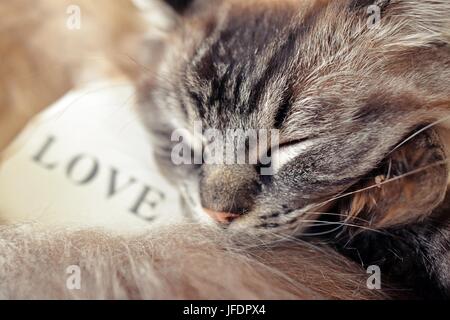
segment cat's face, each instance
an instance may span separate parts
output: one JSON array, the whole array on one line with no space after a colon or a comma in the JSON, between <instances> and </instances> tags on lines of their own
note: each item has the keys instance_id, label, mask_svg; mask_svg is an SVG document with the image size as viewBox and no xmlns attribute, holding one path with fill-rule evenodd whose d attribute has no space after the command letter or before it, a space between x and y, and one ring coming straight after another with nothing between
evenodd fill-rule
<instances>
[{"instance_id":1,"label":"cat's face","mask_svg":"<svg viewBox=\"0 0 450 320\"><path fill-rule=\"evenodd\" d=\"M208 9L183 21L182 27L170 36L158 70L140 84L140 111L154 138L157 159L163 173L180 188L195 219L212 223L217 221L231 229L294 233L305 229L320 213L331 209L334 203L331 199L349 188L374 169L405 136L418 126L433 120L433 112L420 110L425 100L417 98L411 90L416 85L414 75L401 74L393 65L400 66L410 60L436 57L425 49L420 52L402 52L402 59L382 48L383 40L365 24L366 16L354 1L303 1L301 5L291 1L282 1L275 5L269 1L251 1L244 6L234 1L217 1L221 6L212 11ZM201 163L179 164L174 159L174 149L183 144L194 153L206 152L216 146L207 129L213 129L225 139L237 129L241 130L226 143L234 155L245 154L247 162L209 163L203 158ZM250 136L254 131L261 132L275 130L278 138L255 146ZM268 155L272 162L263 164L262 155ZM174 138L180 129L185 131L183 137ZM201 135L194 133L197 127L202 128ZM250 154L258 161L250 163ZM261 170L268 167L270 171L263 174ZM422 87L431 92L434 88Z\"/></svg>"}]
</instances>

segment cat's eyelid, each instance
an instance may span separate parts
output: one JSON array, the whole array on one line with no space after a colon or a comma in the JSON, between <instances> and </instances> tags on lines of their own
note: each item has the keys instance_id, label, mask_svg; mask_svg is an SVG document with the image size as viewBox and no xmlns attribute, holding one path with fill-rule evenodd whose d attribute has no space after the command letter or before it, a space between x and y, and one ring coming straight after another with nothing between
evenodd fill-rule
<instances>
[{"instance_id":1,"label":"cat's eyelid","mask_svg":"<svg viewBox=\"0 0 450 320\"><path fill-rule=\"evenodd\" d=\"M312 146L315 142L311 139L303 139L299 140L294 140L290 142L281 144L273 150L271 155L272 159L273 172L275 173L280 170L283 166L287 164L296 158Z\"/></svg>"},{"instance_id":2,"label":"cat's eyelid","mask_svg":"<svg viewBox=\"0 0 450 320\"><path fill-rule=\"evenodd\" d=\"M311 139L308 137L304 137L306 138L302 138L286 141L285 141L280 142L276 149L280 149L289 147L306 142Z\"/></svg>"}]
</instances>

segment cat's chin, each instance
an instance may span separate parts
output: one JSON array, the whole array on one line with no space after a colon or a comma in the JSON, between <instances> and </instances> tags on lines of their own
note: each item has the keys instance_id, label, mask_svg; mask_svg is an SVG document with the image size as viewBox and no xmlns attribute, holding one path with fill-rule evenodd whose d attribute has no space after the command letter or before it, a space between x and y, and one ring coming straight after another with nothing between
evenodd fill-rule
<instances>
[{"instance_id":1,"label":"cat's chin","mask_svg":"<svg viewBox=\"0 0 450 320\"><path fill-rule=\"evenodd\" d=\"M298 223L289 225L281 225L277 228L270 228L270 226L264 227L259 215L255 213L250 213L235 220L228 224L223 224L216 221L207 214L203 212L195 211L191 221L203 228L220 232L225 235L227 239L236 244L243 246L268 245L283 242L296 242L311 239L330 232L338 226L332 225L316 227L314 223L304 222L300 218ZM306 221L312 221L310 216L304 215Z\"/></svg>"},{"instance_id":2,"label":"cat's chin","mask_svg":"<svg viewBox=\"0 0 450 320\"><path fill-rule=\"evenodd\" d=\"M278 240L284 237L294 237L309 233L309 231L313 226L318 217L315 213L312 215L308 214L307 208L300 209L293 211L283 219L277 218L270 220L262 219L262 215L255 212L251 212L241 216L226 223L218 221L206 210L200 207L191 207L185 206L184 209L187 213L188 220L204 227L223 231L231 234L252 236L267 240ZM291 220L296 220L296 223L289 223Z\"/></svg>"}]
</instances>

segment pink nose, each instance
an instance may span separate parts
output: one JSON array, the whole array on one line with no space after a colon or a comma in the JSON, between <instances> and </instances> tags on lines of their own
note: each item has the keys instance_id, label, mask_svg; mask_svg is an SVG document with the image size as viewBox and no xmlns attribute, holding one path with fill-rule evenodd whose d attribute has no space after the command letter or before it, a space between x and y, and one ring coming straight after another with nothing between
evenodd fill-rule
<instances>
[{"instance_id":1,"label":"pink nose","mask_svg":"<svg viewBox=\"0 0 450 320\"><path fill-rule=\"evenodd\" d=\"M240 216L241 215L225 212L220 212L204 208L204 211L212 218L216 221L223 224L228 224Z\"/></svg>"}]
</instances>

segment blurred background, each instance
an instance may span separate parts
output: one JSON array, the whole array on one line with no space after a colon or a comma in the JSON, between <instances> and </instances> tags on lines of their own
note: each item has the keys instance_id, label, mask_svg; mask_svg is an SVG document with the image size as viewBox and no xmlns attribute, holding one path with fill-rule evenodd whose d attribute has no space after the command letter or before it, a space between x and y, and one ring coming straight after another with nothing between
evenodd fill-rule
<instances>
[{"instance_id":1,"label":"blurred background","mask_svg":"<svg viewBox=\"0 0 450 320\"><path fill-rule=\"evenodd\" d=\"M74 1L60 0L14 0L16 1L0 1L0 52L2 59L0 66L0 149L6 145L30 117L78 84L99 76L108 76L129 75L136 71L138 54L137 42L142 40L145 34L150 34L151 25L161 27L163 18L162 7L158 1L104 0L89 1L85 0Z\"/></svg>"},{"instance_id":2,"label":"blurred background","mask_svg":"<svg viewBox=\"0 0 450 320\"><path fill-rule=\"evenodd\" d=\"M151 53L143 45L151 39L161 37L170 27L169 10L158 0L133 1L129 0L81 0L77 1L55 0L0 1L0 54L2 58L0 68L0 221L11 223L29 221L72 223L78 222L122 227L127 226L136 227L162 221L158 217L165 213L178 213L178 195L160 176L151 156L152 151L134 110L135 97L133 84L147 68L144 64L150 60Z\"/></svg>"}]
</instances>

